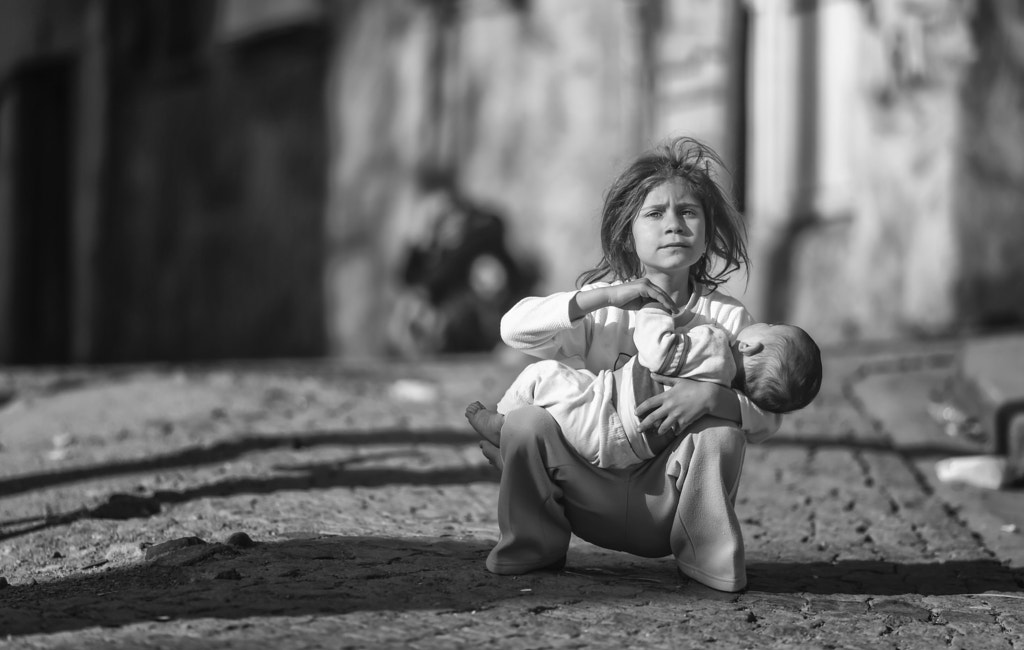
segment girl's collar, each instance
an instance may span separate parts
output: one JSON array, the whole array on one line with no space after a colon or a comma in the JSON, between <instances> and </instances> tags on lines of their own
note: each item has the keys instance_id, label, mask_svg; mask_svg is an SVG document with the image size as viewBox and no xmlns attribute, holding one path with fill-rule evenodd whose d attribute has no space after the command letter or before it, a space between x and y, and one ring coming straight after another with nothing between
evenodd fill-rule
<instances>
[{"instance_id":1,"label":"girl's collar","mask_svg":"<svg viewBox=\"0 0 1024 650\"><path fill-rule=\"evenodd\" d=\"M693 311L702 296L702 292L699 287L699 284L691 289L689 299L686 304L679 309L682 311Z\"/></svg>"}]
</instances>

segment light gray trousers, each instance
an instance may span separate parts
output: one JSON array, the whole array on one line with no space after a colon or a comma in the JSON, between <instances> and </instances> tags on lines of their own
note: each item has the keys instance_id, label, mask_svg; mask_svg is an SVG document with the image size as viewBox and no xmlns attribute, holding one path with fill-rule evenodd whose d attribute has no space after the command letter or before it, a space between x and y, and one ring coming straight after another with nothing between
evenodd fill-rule
<instances>
[{"instance_id":1,"label":"light gray trousers","mask_svg":"<svg viewBox=\"0 0 1024 650\"><path fill-rule=\"evenodd\" d=\"M596 545L650 558L673 554L682 573L720 591L739 591L746 586L743 538L734 507L746 446L744 433L727 422L705 417L656 457L627 469L602 469L589 464L568 445L553 418L544 409L530 406L508 412L501 433L500 453L503 462L498 509L500 540L487 557L487 569L497 574L520 574L549 566L565 557L571 533Z\"/></svg>"}]
</instances>

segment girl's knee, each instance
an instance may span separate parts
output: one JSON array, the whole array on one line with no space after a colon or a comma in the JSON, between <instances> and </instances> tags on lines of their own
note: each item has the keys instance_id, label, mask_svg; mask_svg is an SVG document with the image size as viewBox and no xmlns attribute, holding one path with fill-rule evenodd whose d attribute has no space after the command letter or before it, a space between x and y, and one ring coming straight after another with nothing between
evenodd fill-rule
<instances>
[{"instance_id":1,"label":"girl's knee","mask_svg":"<svg viewBox=\"0 0 1024 650\"><path fill-rule=\"evenodd\" d=\"M522 370L513 385L513 389L528 397L527 402L532 404L539 387L547 383L560 372L559 363L553 360L542 360L531 363Z\"/></svg>"},{"instance_id":2,"label":"girl's knee","mask_svg":"<svg viewBox=\"0 0 1024 650\"><path fill-rule=\"evenodd\" d=\"M501 447L534 443L549 436L558 434L558 427L552 416L542 408L533 405L515 409L506 414L501 433Z\"/></svg>"},{"instance_id":3,"label":"girl's knee","mask_svg":"<svg viewBox=\"0 0 1024 650\"><path fill-rule=\"evenodd\" d=\"M699 432L696 436L696 446L703 451L727 455L731 455L741 453L745 450L746 442L745 436L741 430L733 427L713 427Z\"/></svg>"},{"instance_id":4,"label":"girl's knee","mask_svg":"<svg viewBox=\"0 0 1024 650\"><path fill-rule=\"evenodd\" d=\"M535 383L540 382L559 373L561 369L561 364L553 360L541 360L530 363L522 370L519 377L521 383Z\"/></svg>"},{"instance_id":5,"label":"girl's knee","mask_svg":"<svg viewBox=\"0 0 1024 650\"><path fill-rule=\"evenodd\" d=\"M539 372L547 374L553 374L557 372L561 369L563 364L558 361L550 359L535 361L531 365Z\"/></svg>"}]
</instances>

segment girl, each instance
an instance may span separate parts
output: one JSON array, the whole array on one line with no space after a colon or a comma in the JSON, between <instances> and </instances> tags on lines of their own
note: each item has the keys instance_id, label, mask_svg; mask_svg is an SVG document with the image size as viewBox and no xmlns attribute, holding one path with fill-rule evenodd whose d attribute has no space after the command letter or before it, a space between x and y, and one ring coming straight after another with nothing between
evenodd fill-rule
<instances>
[{"instance_id":1,"label":"girl","mask_svg":"<svg viewBox=\"0 0 1024 650\"><path fill-rule=\"evenodd\" d=\"M743 541L734 506L747 441L761 441L777 431L781 417L759 409L742 394L716 384L655 375L671 388L644 401L637 408L641 429L676 437L655 457L626 469L603 469L590 464L571 449L551 415L537 406L520 408L506 413L497 446L486 438L479 444L486 458L501 471L498 511L500 539L487 558L487 569L500 575L563 567L571 533L602 547L649 557L674 555L681 573L721 591L740 591L746 584ZM653 300L672 310L685 305L692 316L681 329L712 323L725 329L732 338L754 320L740 303L716 290L730 273L748 264L742 219L715 180L711 169L725 167L713 150L694 140L682 137L639 157L614 181L605 198L601 227L603 258L597 267L580 275L581 290L523 299L502 317L501 334L507 345L543 359L553 359L596 374L637 353L633 338L637 309Z\"/></svg>"}]
</instances>

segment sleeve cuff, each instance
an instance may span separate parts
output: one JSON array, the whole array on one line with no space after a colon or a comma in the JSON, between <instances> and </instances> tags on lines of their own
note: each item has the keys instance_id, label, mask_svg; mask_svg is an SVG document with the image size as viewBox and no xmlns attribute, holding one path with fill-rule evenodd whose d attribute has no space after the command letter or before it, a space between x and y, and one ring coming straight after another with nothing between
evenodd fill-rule
<instances>
[{"instance_id":1,"label":"sleeve cuff","mask_svg":"<svg viewBox=\"0 0 1024 650\"><path fill-rule=\"evenodd\" d=\"M778 414L768 412L755 406L747 396L740 391L736 391L741 417L741 428L745 433L749 443L758 443L767 439L776 433L781 426L782 416Z\"/></svg>"}]
</instances>

